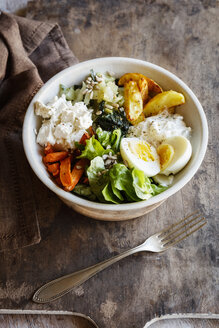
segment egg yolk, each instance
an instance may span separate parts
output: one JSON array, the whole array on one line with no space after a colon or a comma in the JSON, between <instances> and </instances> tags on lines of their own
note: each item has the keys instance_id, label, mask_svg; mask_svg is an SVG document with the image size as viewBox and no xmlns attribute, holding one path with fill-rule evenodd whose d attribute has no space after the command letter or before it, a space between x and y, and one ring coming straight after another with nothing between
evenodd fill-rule
<instances>
[{"instance_id":1,"label":"egg yolk","mask_svg":"<svg viewBox=\"0 0 219 328\"><path fill-rule=\"evenodd\" d=\"M162 144L157 148L157 152L160 158L161 171L162 171L168 167L172 160L174 155L174 149L171 145L167 144Z\"/></svg>"},{"instance_id":2,"label":"egg yolk","mask_svg":"<svg viewBox=\"0 0 219 328\"><path fill-rule=\"evenodd\" d=\"M131 143L130 141L129 146L129 147L131 151L136 157L145 161L146 162L150 161L154 161L155 159L152 153L150 145L144 142Z\"/></svg>"}]
</instances>

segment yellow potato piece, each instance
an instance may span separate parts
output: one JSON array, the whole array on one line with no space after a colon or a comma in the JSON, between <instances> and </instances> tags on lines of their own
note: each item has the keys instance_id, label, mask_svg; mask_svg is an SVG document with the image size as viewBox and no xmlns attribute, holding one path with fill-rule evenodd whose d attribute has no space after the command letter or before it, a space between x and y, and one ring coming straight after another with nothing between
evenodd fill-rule
<instances>
[{"instance_id":1,"label":"yellow potato piece","mask_svg":"<svg viewBox=\"0 0 219 328\"><path fill-rule=\"evenodd\" d=\"M144 107L144 113L146 117L156 115L166 109L183 104L185 103L185 99L184 95L175 91L171 90L169 91L165 91L153 97Z\"/></svg>"},{"instance_id":2,"label":"yellow potato piece","mask_svg":"<svg viewBox=\"0 0 219 328\"><path fill-rule=\"evenodd\" d=\"M119 79L118 84L120 86L122 86L126 84L127 82L132 81L139 82L137 81L141 78L145 78L146 77L142 74L138 73L127 73L125 74Z\"/></svg>"},{"instance_id":3,"label":"yellow potato piece","mask_svg":"<svg viewBox=\"0 0 219 328\"><path fill-rule=\"evenodd\" d=\"M141 79L145 79L147 81L148 85L148 92L150 96L150 97L154 97L157 94L163 92L162 88L154 81L151 79L147 77L142 74L138 73L126 73L119 79L118 84L119 86L123 86L126 83L130 81L134 81L137 82Z\"/></svg>"},{"instance_id":4,"label":"yellow potato piece","mask_svg":"<svg viewBox=\"0 0 219 328\"><path fill-rule=\"evenodd\" d=\"M167 168L171 162L173 158L174 154L174 150L173 146L172 146L168 144L162 144L157 148L157 152L160 158L160 160L161 172Z\"/></svg>"},{"instance_id":5,"label":"yellow potato piece","mask_svg":"<svg viewBox=\"0 0 219 328\"><path fill-rule=\"evenodd\" d=\"M145 117L143 111L136 120L131 122L133 124L131 125L136 125L141 122L144 121Z\"/></svg>"},{"instance_id":6,"label":"yellow potato piece","mask_svg":"<svg viewBox=\"0 0 219 328\"><path fill-rule=\"evenodd\" d=\"M150 97L154 97L155 95L163 92L163 90L160 85L159 85L154 81L153 80L146 77L147 83L148 81L148 85L149 93Z\"/></svg>"},{"instance_id":7,"label":"yellow potato piece","mask_svg":"<svg viewBox=\"0 0 219 328\"><path fill-rule=\"evenodd\" d=\"M136 121L143 112L143 103L141 93L136 82L134 81L130 81L124 84L124 100L125 98L124 106L126 114L127 119L132 123Z\"/></svg>"},{"instance_id":8,"label":"yellow potato piece","mask_svg":"<svg viewBox=\"0 0 219 328\"><path fill-rule=\"evenodd\" d=\"M138 83L139 90L140 90L143 102L143 104L145 104L148 97L148 84L147 80L143 77L144 78L140 78L137 83Z\"/></svg>"}]
</instances>

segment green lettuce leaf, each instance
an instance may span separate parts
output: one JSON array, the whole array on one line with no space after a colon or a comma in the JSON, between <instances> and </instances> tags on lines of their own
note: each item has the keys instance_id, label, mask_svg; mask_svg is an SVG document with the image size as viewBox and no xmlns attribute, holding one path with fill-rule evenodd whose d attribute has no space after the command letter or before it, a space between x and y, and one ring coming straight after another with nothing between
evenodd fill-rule
<instances>
[{"instance_id":1,"label":"green lettuce leaf","mask_svg":"<svg viewBox=\"0 0 219 328\"><path fill-rule=\"evenodd\" d=\"M85 148L84 146L77 143L77 146L82 152L80 156L77 157L79 158L87 158L90 160L91 160L98 156L103 156L101 155L112 153L113 156L115 154L113 149L112 148L106 149L102 146L107 146L108 141L108 132L106 131L99 131L101 130L98 131L100 138L100 140L104 143L100 144L102 143L98 140L94 138L96 137L94 136L91 138L86 140L86 144ZM118 143L118 141L119 140L115 139L115 142Z\"/></svg>"},{"instance_id":2,"label":"green lettuce leaf","mask_svg":"<svg viewBox=\"0 0 219 328\"><path fill-rule=\"evenodd\" d=\"M114 184L111 183L111 187L114 194L121 202L122 200L123 202L124 198L120 191L116 188Z\"/></svg>"},{"instance_id":3,"label":"green lettuce leaf","mask_svg":"<svg viewBox=\"0 0 219 328\"><path fill-rule=\"evenodd\" d=\"M111 185L112 185L112 190L116 189L120 191L124 191L128 199L129 200L133 201L137 201L141 200L136 196L135 190L133 186L133 181L131 171L123 164L118 164L120 163L116 164L111 168L109 173Z\"/></svg>"},{"instance_id":4,"label":"green lettuce leaf","mask_svg":"<svg viewBox=\"0 0 219 328\"><path fill-rule=\"evenodd\" d=\"M111 202L115 204L119 204L120 203L120 199L115 195L113 191L110 183L107 183L107 184L104 188L102 192L103 195L105 200L108 202Z\"/></svg>"},{"instance_id":5,"label":"green lettuce leaf","mask_svg":"<svg viewBox=\"0 0 219 328\"><path fill-rule=\"evenodd\" d=\"M144 172L135 168L132 170L133 186L134 188L137 196L141 199L144 200L146 200L152 197L153 189L149 178L145 176Z\"/></svg>"},{"instance_id":6,"label":"green lettuce leaf","mask_svg":"<svg viewBox=\"0 0 219 328\"><path fill-rule=\"evenodd\" d=\"M100 174L105 168L103 159L99 156L98 156L91 160L90 165L87 170L87 174L90 186L92 191L97 197L101 202L105 202L105 199L102 193L103 190L108 183L109 181L109 175L108 170L105 174Z\"/></svg>"},{"instance_id":7,"label":"green lettuce leaf","mask_svg":"<svg viewBox=\"0 0 219 328\"><path fill-rule=\"evenodd\" d=\"M103 147L108 147L106 146L111 145L110 138L111 140L111 132L105 131L101 129L103 128L98 127L96 130L97 137L99 141Z\"/></svg>"},{"instance_id":8,"label":"green lettuce leaf","mask_svg":"<svg viewBox=\"0 0 219 328\"><path fill-rule=\"evenodd\" d=\"M80 158L87 158L90 160L91 160L98 156L102 156L105 152L105 150L101 144L96 138L95 140L95 136L92 136L92 138L86 140L86 144L85 148L82 152L80 156L77 157Z\"/></svg>"},{"instance_id":9,"label":"green lettuce leaf","mask_svg":"<svg viewBox=\"0 0 219 328\"><path fill-rule=\"evenodd\" d=\"M121 129L116 129L112 132L110 141L111 147L115 152L118 152L119 150L121 138L122 134Z\"/></svg>"},{"instance_id":10,"label":"green lettuce leaf","mask_svg":"<svg viewBox=\"0 0 219 328\"><path fill-rule=\"evenodd\" d=\"M152 195L154 196L159 194L164 191L168 189L168 188L169 187L160 185L152 184L151 183L152 190L153 188Z\"/></svg>"},{"instance_id":11,"label":"green lettuce leaf","mask_svg":"<svg viewBox=\"0 0 219 328\"><path fill-rule=\"evenodd\" d=\"M114 152L118 152L119 150L120 142L122 134L121 129L116 129L111 132L103 130L101 127L98 127L96 131L97 137L102 146L106 148L107 146L111 146L111 148Z\"/></svg>"},{"instance_id":12,"label":"green lettuce leaf","mask_svg":"<svg viewBox=\"0 0 219 328\"><path fill-rule=\"evenodd\" d=\"M96 195L92 192L91 187L83 184L78 183L73 190L73 194L74 193L81 196L89 199L90 200L94 201L96 199Z\"/></svg>"}]
</instances>

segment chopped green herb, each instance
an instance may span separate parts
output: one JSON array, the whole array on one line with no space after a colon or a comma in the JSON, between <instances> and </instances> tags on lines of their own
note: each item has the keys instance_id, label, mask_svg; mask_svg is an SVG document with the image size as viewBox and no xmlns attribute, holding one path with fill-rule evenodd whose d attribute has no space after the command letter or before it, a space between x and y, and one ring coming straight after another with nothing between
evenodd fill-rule
<instances>
[{"instance_id":1,"label":"chopped green herb","mask_svg":"<svg viewBox=\"0 0 219 328\"><path fill-rule=\"evenodd\" d=\"M126 118L123 114L117 111L113 111L113 114L105 113L100 116L98 116L95 123L99 125L103 130L111 131L119 128L120 129L121 129L123 135L125 135L127 132L129 128L130 124Z\"/></svg>"}]
</instances>

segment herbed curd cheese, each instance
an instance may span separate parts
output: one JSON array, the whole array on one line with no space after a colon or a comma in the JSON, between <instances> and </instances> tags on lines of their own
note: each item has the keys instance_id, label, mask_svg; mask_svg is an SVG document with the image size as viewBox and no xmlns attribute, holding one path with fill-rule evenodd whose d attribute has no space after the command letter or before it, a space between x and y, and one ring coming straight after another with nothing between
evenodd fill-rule
<instances>
[{"instance_id":1,"label":"herbed curd cheese","mask_svg":"<svg viewBox=\"0 0 219 328\"><path fill-rule=\"evenodd\" d=\"M42 117L44 119L38 133L37 137L37 141L41 146L45 146L48 143L57 147L57 149L75 149L75 142L79 142L82 136L91 125L92 127L92 110L87 108L84 102L78 102L72 105L71 101L67 101L64 94L60 97L55 96L53 100L46 105L39 101L35 101L35 114Z\"/></svg>"},{"instance_id":2,"label":"herbed curd cheese","mask_svg":"<svg viewBox=\"0 0 219 328\"><path fill-rule=\"evenodd\" d=\"M182 136L190 140L191 128L186 126L181 115L177 114L171 114L166 110L159 114L154 116L148 117L142 122L136 125L129 128L127 136L130 137L136 137L146 141L151 144L155 147L158 147L162 142L168 138L176 136Z\"/></svg>"}]
</instances>

